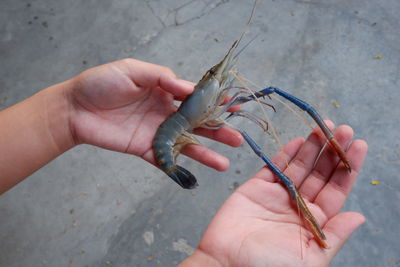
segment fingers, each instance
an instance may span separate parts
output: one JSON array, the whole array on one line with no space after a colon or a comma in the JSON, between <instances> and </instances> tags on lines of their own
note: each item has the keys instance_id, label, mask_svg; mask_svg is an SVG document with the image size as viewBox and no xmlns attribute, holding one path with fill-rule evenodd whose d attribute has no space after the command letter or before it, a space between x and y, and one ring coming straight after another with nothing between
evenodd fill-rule
<instances>
[{"instance_id":1,"label":"fingers","mask_svg":"<svg viewBox=\"0 0 400 267\"><path fill-rule=\"evenodd\" d=\"M318 157L323 146L326 142L326 139L319 127L315 127L307 138L304 144L296 156L290 163L288 167L284 172L287 176L293 180L296 186L300 185L312 170L315 162ZM330 121L324 121L330 129L334 129L334 124Z\"/></svg>"},{"instance_id":2,"label":"fingers","mask_svg":"<svg viewBox=\"0 0 400 267\"><path fill-rule=\"evenodd\" d=\"M151 88L160 87L164 90L167 91L176 96L182 96L190 94L194 88L194 84L188 81L178 79L172 70L166 67L146 62L141 61L134 59L128 58L116 62L121 71L123 71L137 86L147 88Z\"/></svg>"},{"instance_id":3,"label":"fingers","mask_svg":"<svg viewBox=\"0 0 400 267\"><path fill-rule=\"evenodd\" d=\"M293 139L288 143L272 158L272 162L280 169L282 170L287 166L287 162L290 162L293 158L298 152L305 142L303 138L299 137ZM253 177L253 178L257 178L265 180L269 182L273 182L277 180L276 179L274 174L268 167L264 167L258 171Z\"/></svg>"},{"instance_id":4,"label":"fingers","mask_svg":"<svg viewBox=\"0 0 400 267\"><path fill-rule=\"evenodd\" d=\"M188 145L183 148L182 153L207 166L215 169L219 171L226 171L229 167L229 160L225 157L204 146L200 145ZM233 129L228 127L223 127L217 130L213 130L201 128L195 129L194 133L201 136L220 142L233 147L238 147L243 143L243 138L240 133Z\"/></svg>"},{"instance_id":5,"label":"fingers","mask_svg":"<svg viewBox=\"0 0 400 267\"><path fill-rule=\"evenodd\" d=\"M350 174L341 164L336 168L331 177L329 181L322 189L318 194L314 202L316 204L324 211L328 218L332 217L340 210L349 194L354 183L364 162L367 153L368 147L367 143L363 140L355 140L350 146L346 153L346 155L350 161L353 169Z\"/></svg>"},{"instance_id":6,"label":"fingers","mask_svg":"<svg viewBox=\"0 0 400 267\"><path fill-rule=\"evenodd\" d=\"M354 212L347 212L338 214L329 220L326 224L323 230L327 238L327 243L329 244L330 248L324 251L328 254L328 258L331 259L335 256L344 244L350 237L353 232L365 222L364 216L358 213ZM321 248L316 248L319 250Z\"/></svg>"},{"instance_id":7,"label":"fingers","mask_svg":"<svg viewBox=\"0 0 400 267\"><path fill-rule=\"evenodd\" d=\"M220 129L216 130L207 129L203 128L198 128L194 130L194 133L201 136L214 140L233 147L238 147L242 144L243 140L243 138L241 134L237 131L229 127L221 127Z\"/></svg>"},{"instance_id":8,"label":"fingers","mask_svg":"<svg viewBox=\"0 0 400 267\"><path fill-rule=\"evenodd\" d=\"M187 145L182 149L181 153L205 165L218 171L224 171L228 169L230 164L228 159L220 154L204 146L200 145ZM204 129L202 128L196 129L194 133L214 140L231 146L236 147L240 146L243 140L242 136L237 131L232 129L228 127L223 127L217 130Z\"/></svg>"},{"instance_id":9,"label":"fingers","mask_svg":"<svg viewBox=\"0 0 400 267\"><path fill-rule=\"evenodd\" d=\"M229 167L229 160L225 157L204 146L200 145L187 145L182 149L182 153L203 164L219 171L226 171ZM195 134L220 142L233 147L238 147L243 143L243 138L240 133L233 129L228 127L223 127L217 130L214 130L199 128L194 131Z\"/></svg>"},{"instance_id":10,"label":"fingers","mask_svg":"<svg viewBox=\"0 0 400 267\"><path fill-rule=\"evenodd\" d=\"M304 181L299 189L301 194L310 201L313 201L317 195L320 191L330 179L333 172L338 166L339 158L333 149L327 145L321 154L316 164L312 170ZM347 148L353 137L353 131L351 127L343 125L338 127L334 134L336 139L343 148Z\"/></svg>"},{"instance_id":11,"label":"fingers","mask_svg":"<svg viewBox=\"0 0 400 267\"><path fill-rule=\"evenodd\" d=\"M200 145L188 145L183 148L181 152L187 156L205 165L218 171L224 171L228 169L229 167L229 160L225 157L214 151L204 146Z\"/></svg>"},{"instance_id":12,"label":"fingers","mask_svg":"<svg viewBox=\"0 0 400 267\"><path fill-rule=\"evenodd\" d=\"M204 146L200 145L187 145L181 150L181 154L183 154L205 165L218 171L224 171L228 169L230 164L229 159L210 149ZM152 149L147 150L141 157L145 160L157 166L157 164L154 159L154 154Z\"/></svg>"}]
</instances>

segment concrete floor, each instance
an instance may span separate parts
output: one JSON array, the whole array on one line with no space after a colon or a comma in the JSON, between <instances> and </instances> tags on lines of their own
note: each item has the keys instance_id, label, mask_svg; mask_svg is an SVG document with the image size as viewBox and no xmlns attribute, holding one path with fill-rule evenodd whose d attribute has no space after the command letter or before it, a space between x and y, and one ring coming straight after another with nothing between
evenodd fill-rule
<instances>
[{"instance_id":1,"label":"concrete floor","mask_svg":"<svg viewBox=\"0 0 400 267\"><path fill-rule=\"evenodd\" d=\"M242 75L261 85L272 85L284 89L313 104L325 118L330 118L337 124L349 124L355 129L356 137L366 139L370 147L365 166L343 210L357 211L365 215L368 221L356 232L334 260L331 266L400 266L400 181L398 176L400 163L399 119L400 53L400 2L396 0L322 0L264 1L254 20L247 37L260 35L241 57L238 66ZM84 145L67 152L0 197L0 266L173 266L191 253L213 215L230 194L234 184L242 183L263 165L245 146L235 149L204 140L204 145L210 145L232 160L231 168L226 173L219 173L182 156L181 163L199 178L200 187L193 191L183 191L160 171L137 158ZM251 11L252 1L232 0L145 0L87 0L65 1L37 0L1 0L0 8L0 108L5 108L52 84L65 80L90 67L125 57L132 57L171 67L182 78L196 82L208 68L220 60L232 43L239 35ZM305 136L310 129L280 104L276 102L277 114L270 114L283 143L298 135ZM276 151L275 144L251 123L242 122L271 155ZM380 180L380 185L370 185L371 180ZM340 103L337 109L332 102Z\"/></svg>"}]
</instances>

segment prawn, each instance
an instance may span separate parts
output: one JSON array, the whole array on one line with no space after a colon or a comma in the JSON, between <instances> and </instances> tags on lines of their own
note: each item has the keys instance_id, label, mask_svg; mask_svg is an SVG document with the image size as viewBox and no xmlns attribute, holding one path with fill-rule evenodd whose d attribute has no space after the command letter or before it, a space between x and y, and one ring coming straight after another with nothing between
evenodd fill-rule
<instances>
[{"instance_id":1,"label":"prawn","mask_svg":"<svg viewBox=\"0 0 400 267\"><path fill-rule=\"evenodd\" d=\"M158 128L153 143L153 149L156 161L162 170L179 185L186 189L192 189L198 185L195 177L191 172L176 164L176 159L181 149L188 144L199 144L196 138L191 134L195 128L201 127L215 129L222 127L232 117L239 116L249 118L265 129L263 121L268 128L267 123L255 115L244 111L237 111L230 114L224 121L221 117L230 107L250 101L275 93L285 98L308 113L319 126L348 171L352 170L343 150L328 127L314 108L307 103L278 88L269 87L249 95L242 88L232 86L234 79L234 67L239 55L248 44L241 50L234 54L245 32L243 32L239 39L235 41L221 62L210 68L196 85L193 93L184 100L176 112L169 116ZM238 130L253 150L273 171L288 190L292 199L298 206L300 211L317 241L324 248L328 247L325 236L291 179L285 175L273 164L256 143L244 130ZM230 89L241 89L226 104L222 105ZM255 8L254 4L247 26L251 23Z\"/></svg>"},{"instance_id":2,"label":"prawn","mask_svg":"<svg viewBox=\"0 0 400 267\"><path fill-rule=\"evenodd\" d=\"M196 85L193 93L184 100L176 112L167 118L158 128L153 143L153 148L156 161L164 172L177 183L185 189L192 189L198 185L195 176L184 168L176 164L176 158L182 148L188 144L200 144L197 140L191 133L195 128L209 125L217 122L219 118L226 110L225 106L220 106L226 98L228 90L224 89L230 87L234 79L229 73L233 67L235 60L233 54L239 42L235 41L231 48L222 61L208 70L200 81Z\"/></svg>"}]
</instances>

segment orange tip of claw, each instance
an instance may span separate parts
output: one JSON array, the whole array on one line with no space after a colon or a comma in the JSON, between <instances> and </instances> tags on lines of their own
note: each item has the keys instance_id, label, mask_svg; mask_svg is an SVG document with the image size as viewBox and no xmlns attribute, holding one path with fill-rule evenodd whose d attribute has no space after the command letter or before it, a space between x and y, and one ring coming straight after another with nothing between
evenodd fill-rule
<instances>
[{"instance_id":1,"label":"orange tip of claw","mask_svg":"<svg viewBox=\"0 0 400 267\"><path fill-rule=\"evenodd\" d=\"M348 172L351 173L352 170L349 163L348 162L344 162L344 164Z\"/></svg>"},{"instance_id":2,"label":"orange tip of claw","mask_svg":"<svg viewBox=\"0 0 400 267\"><path fill-rule=\"evenodd\" d=\"M325 241L321 239L317 239L317 241L321 247L325 249L329 249L330 247Z\"/></svg>"}]
</instances>

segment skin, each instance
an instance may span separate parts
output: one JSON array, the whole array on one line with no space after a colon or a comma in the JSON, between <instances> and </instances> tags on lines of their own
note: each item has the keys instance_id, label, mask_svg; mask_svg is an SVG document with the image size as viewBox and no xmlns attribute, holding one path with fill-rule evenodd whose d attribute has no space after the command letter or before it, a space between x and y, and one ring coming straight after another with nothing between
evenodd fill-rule
<instances>
[{"instance_id":1,"label":"skin","mask_svg":"<svg viewBox=\"0 0 400 267\"><path fill-rule=\"evenodd\" d=\"M181 100L193 91L193 84L180 79L168 68L132 59L125 59L90 69L69 80L45 89L25 100L0 112L0 124L8 127L0 127L0 193L3 193L64 152L82 143L90 144L116 151L135 155L154 165L154 157L151 144L159 124L176 109L173 100ZM323 152L317 163L313 166L324 141L319 130L314 130L306 140L297 138L288 143L274 158L274 162L294 181L325 232L330 249L324 250L319 247L303 224L287 193L268 168L264 168L235 191L218 212L205 233L197 249L181 266L325 266L329 263L354 230L364 222L364 217L357 213L339 211L348 195L361 167L367 152L367 143L362 140L352 141L353 133L349 126L339 126L334 134L341 144L348 148L346 152L354 170L350 173L346 172L332 151L328 149ZM229 168L229 162L227 158L203 146L189 145L181 152L216 170L223 171ZM234 147L239 146L243 140L240 133L225 127L216 131L199 128L195 133Z\"/></svg>"},{"instance_id":2,"label":"skin","mask_svg":"<svg viewBox=\"0 0 400 267\"><path fill-rule=\"evenodd\" d=\"M353 169L350 174L330 149L325 149L314 167L314 163L325 143L320 130L314 129L307 139L295 138L290 142L273 158L273 162L288 176L292 178L313 214L322 227L327 238L327 242L330 248L324 249L320 247L308 229L304 227L304 223L300 218L295 206L289 198L287 190L282 186L269 168L263 168L233 193L222 206L210 224L194 254L184 261L180 266L328 266L334 257L351 235L366 220L361 214L353 212L339 212L349 194L364 161L367 151L367 143L363 140L352 141L353 131L349 126L342 125L336 129L335 136L343 147L348 147L346 154L352 165ZM328 121L328 125L333 128L332 122Z\"/></svg>"},{"instance_id":3,"label":"skin","mask_svg":"<svg viewBox=\"0 0 400 267\"><path fill-rule=\"evenodd\" d=\"M0 112L0 123L8 126L0 128L0 147L3 152L0 157L0 193L4 192L21 181L59 155L79 144L85 143L116 151L138 156L150 163L155 165L151 142L159 125L170 114L176 110L173 99L182 99L193 91L194 84L177 78L173 72L168 68L132 59L125 59L90 69L67 81L54 85L11 107ZM218 171L223 171L229 168L229 159L203 146L191 145L182 150L184 154ZM237 132L225 127L217 131L201 129L195 133L235 147L241 145L242 137Z\"/></svg>"}]
</instances>

